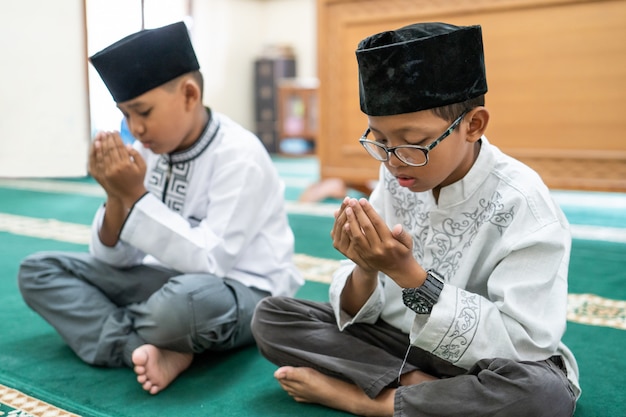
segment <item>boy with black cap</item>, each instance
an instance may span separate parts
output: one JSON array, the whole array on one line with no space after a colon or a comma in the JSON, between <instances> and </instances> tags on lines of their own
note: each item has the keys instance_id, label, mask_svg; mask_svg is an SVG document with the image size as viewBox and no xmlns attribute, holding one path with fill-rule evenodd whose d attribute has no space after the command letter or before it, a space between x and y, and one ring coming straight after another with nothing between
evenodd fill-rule
<instances>
[{"instance_id":1,"label":"boy with black cap","mask_svg":"<svg viewBox=\"0 0 626 417\"><path fill-rule=\"evenodd\" d=\"M359 69L361 110L368 115L369 127L359 142L381 165L379 181L369 201L346 198L337 212L332 234L334 247L348 258L335 273L330 288L330 303L317 303L283 297L266 298L258 306L251 326L261 353L281 367L274 373L280 384L296 401L318 403L359 415L374 416L572 416L579 391L577 363L561 341L566 325L567 278L571 239L567 222L538 175L527 166L503 154L483 136L490 118L483 99L487 91L480 26L459 27L441 23L421 23L366 37L356 51Z\"/></svg>"},{"instance_id":2,"label":"boy with black cap","mask_svg":"<svg viewBox=\"0 0 626 417\"><path fill-rule=\"evenodd\" d=\"M202 77L186 26L182 22L155 29L145 30L126 37L90 58L121 110L136 141L133 147L124 145L118 132L98 132L90 152L89 171L107 192L106 204L98 210L93 223L90 254L53 252L37 253L23 260L19 274L19 287L28 305L53 325L78 356L91 365L133 367L142 388L154 395L162 390L192 363L194 353L228 350L254 342L250 329L251 316L258 301L269 295L293 295L303 281L292 261L294 238L287 220L283 197L284 187L260 139L225 116L202 105Z\"/></svg>"}]
</instances>

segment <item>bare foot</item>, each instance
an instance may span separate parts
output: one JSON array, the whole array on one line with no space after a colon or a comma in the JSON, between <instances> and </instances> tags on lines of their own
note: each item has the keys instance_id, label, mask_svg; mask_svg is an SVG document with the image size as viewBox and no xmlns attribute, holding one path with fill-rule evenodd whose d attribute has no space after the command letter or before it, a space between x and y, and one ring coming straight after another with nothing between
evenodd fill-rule
<instances>
[{"instance_id":1,"label":"bare foot","mask_svg":"<svg viewBox=\"0 0 626 417\"><path fill-rule=\"evenodd\" d=\"M321 404L325 406L362 416L392 416L394 409L394 396L395 390L389 389L384 389L377 398L371 400L358 386L323 374L311 368L285 366L278 369L274 374L283 389L298 402Z\"/></svg>"},{"instance_id":2,"label":"bare foot","mask_svg":"<svg viewBox=\"0 0 626 417\"><path fill-rule=\"evenodd\" d=\"M143 389L154 395L166 388L178 375L188 368L193 359L193 353L184 353L158 348L154 345L146 344L135 349L132 354L132 361L134 365L134 371L137 375L137 381L142 385Z\"/></svg>"},{"instance_id":3,"label":"bare foot","mask_svg":"<svg viewBox=\"0 0 626 417\"><path fill-rule=\"evenodd\" d=\"M327 198L342 199L344 198L347 192L347 188L345 184L341 179L335 178L331 178L311 185L300 195L299 200L301 202L317 202L322 201Z\"/></svg>"}]
</instances>

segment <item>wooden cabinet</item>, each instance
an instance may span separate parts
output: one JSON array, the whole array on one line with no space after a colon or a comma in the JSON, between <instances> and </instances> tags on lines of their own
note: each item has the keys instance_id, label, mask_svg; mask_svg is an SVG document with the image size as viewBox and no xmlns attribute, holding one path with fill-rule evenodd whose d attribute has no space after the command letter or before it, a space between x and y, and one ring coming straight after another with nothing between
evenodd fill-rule
<instances>
[{"instance_id":1,"label":"wooden cabinet","mask_svg":"<svg viewBox=\"0 0 626 417\"><path fill-rule=\"evenodd\" d=\"M318 93L317 80L284 79L279 82L278 89L278 151L283 154L296 155L307 155L314 154L318 132Z\"/></svg>"},{"instance_id":2,"label":"wooden cabinet","mask_svg":"<svg viewBox=\"0 0 626 417\"><path fill-rule=\"evenodd\" d=\"M367 182L377 178L379 164L367 155L357 141L367 126L367 119L359 109L358 78L355 50L360 39L375 33L422 21L442 21L460 25L480 24L483 30L489 91L485 97L492 117L486 134L490 141L507 153L535 168L551 188L620 191L626 191L626 114L626 1L551 0L318 0L318 65L320 110L317 149L322 179L339 178L355 188L366 188Z\"/></svg>"}]
</instances>

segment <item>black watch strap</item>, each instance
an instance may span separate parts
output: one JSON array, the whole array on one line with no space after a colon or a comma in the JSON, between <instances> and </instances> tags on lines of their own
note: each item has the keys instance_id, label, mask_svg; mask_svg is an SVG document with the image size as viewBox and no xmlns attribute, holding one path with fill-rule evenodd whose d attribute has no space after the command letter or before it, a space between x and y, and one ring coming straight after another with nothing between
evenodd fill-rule
<instances>
[{"instance_id":1,"label":"black watch strap","mask_svg":"<svg viewBox=\"0 0 626 417\"><path fill-rule=\"evenodd\" d=\"M444 285L444 279L436 272L432 270L428 270L426 279L422 286L415 288L404 288L402 291L402 299L404 304L409 308L419 314L430 314L434 305L438 300Z\"/></svg>"}]
</instances>

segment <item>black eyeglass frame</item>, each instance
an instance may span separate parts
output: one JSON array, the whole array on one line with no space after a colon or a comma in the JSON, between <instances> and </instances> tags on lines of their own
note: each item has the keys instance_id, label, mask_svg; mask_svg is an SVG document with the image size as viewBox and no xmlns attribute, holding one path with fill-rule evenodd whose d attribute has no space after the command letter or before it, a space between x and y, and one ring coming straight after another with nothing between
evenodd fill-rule
<instances>
[{"instance_id":1,"label":"black eyeglass frame","mask_svg":"<svg viewBox=\"0 0 626 417\"><path fill-rule=\"evenodd\" d=\"M402 162L410 166L417 167L425 166L429 161L428 153L433 149L442 141L452 133L460 123L468 112L469 111L464 111L446 130L445 132L434 141L427 146L415 145L401 145L394 147L387 147L380 142L368 140L367 136L371 131L369 127L366 130L359 140L359 141L368 153L371 156L378 161L383 162L389 161L391 152ZM417 164L407 161L396 152L397 149L408 149L406 148L419 150L423 152L425 157L425 162L423 163ZM366 147L369 144L376 146L386 152L386 157L382 158L380 154L375 154Z\"/></svg>"}]
</instances>

